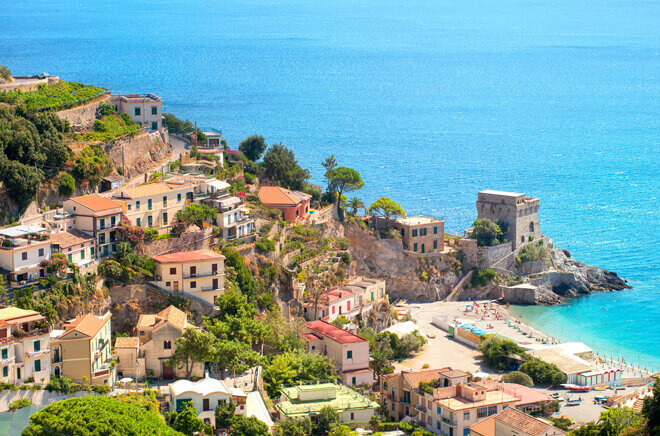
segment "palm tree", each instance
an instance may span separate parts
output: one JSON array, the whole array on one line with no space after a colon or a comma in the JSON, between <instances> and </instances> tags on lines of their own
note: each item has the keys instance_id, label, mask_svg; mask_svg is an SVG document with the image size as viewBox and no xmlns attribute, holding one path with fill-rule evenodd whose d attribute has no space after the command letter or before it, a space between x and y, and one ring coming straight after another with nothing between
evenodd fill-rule
<instances>
[{"instance_id":1,"label":"palm tree","mask_svg":"<svg viewBox=\"0 0 660 436\"><path fill-rule=\"evenodd\" d=\"M365 206L362 200L356 197L354 197L348 202L347 206L352 209L351 210L351 214L355 216L356 214L357 216L357 211L360 209L365 209Z\"/></svg>"}]
</instances>

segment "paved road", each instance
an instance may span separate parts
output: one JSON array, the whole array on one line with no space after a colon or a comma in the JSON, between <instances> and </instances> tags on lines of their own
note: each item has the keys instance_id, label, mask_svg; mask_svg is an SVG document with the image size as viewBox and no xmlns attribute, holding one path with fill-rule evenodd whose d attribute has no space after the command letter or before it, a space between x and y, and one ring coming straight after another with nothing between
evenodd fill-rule
<instances>
[{"instance_id":1,"label":"paved road","mask_svg":"<svg viewBox=\"0 0 660 436\"><path fill-rule=\"evenodd\" d=\"M170 161L174 161L178 159L181 152L187 151L189 146L189 142L176 136L170 135L169 140L170 138L170 143L172 147L172 153Z\"/></svg>"}]
</instances>

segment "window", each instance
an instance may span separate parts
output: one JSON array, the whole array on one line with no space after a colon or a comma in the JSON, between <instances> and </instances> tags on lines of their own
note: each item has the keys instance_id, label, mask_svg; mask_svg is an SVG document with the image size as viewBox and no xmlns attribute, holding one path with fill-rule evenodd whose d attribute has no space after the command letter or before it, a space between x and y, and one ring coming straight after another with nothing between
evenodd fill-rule
<instances>
[{"instance_id":1,"label":"window","mask_svg":"<svg viewBox=\"0 0 660 436\"><path fill-rule=\"evenodd\" d=\"M21 252L21 259L23 260L27 260L28 256L27 252L23 252L22 254Z\"/></svg>"},{"instance_id":2,"label":"window","mask_svg":"<svg viewBox=\"0 0 660 436\"><path fill-rule=\"evenodd\" d=\"M191 277L195 277L196 275L196 266L191 266L190 269L190 275Z\"/></svg>"},{"instance_id":3,"label":"window","mask_svg":"<svg viewBox=\"0 0 660 436\"><path fill-rule=\"evenodd\" d=\"M147 208L148 210L152 210L152 199L148 199L147 202Z\"/></svg>"},{"instance_id":4,"label":"window","mask_svg":"<svg viewBox=\"0 0 660 436\"><path fill-rule=\"evenodd\" d=\"M529 227L530 232L534 232L534 222L530 222Z\"/></svg>"},{"instance_id":5,"label":"window","mask_svg":"<svg viewBox=\"0 0 660 436\"><path fill-rule=\"evenodd\" d=\"M141 218L136 218L136 224L139 228L141 225Z\"/></svg>"},{"instance_id":6,"label":"window","mask_svg":"<svg viewBox=\"0 0 660 436\"><path fill-rule=\"evenodd\" d=\"M481 408L478 408L477 411L477 417L478 419L487 417L487 408L485 407Z\"/></svg>"},{"instance_id":7,"label":"window","mask_svg":"<svg viewBox=\"0 0 660 436\"><path fill-rule=\"evenodd\" d=\"M165 286L168 287L172 286L171 285L171 282L167 281L166 283L165 281Z\"/></svg>"},{"instance_id":8,"label":"window","mask_svg":"<svg viewBox=\"0 0 660 436\"><path fill-rule=\"evenodd\" d=\"M315 347L316 346L312 345L311 350L314 351L315 351Z\"/></svg>"},{"instance_id":9,"label":"window","mask_svg":"<svg viewBox=\"0 0 660 436\"><path fill-rule=\"evenodd\" d=\"M171 341L167 340L163 342L163 348L166 350L170 350L172 348L171 343Z\"/></svg>"},{"instance_id":10,"label":"window","mask_svg":"<svg viewBox=\"0 0 660 436\"><path fill-rule=\"evenodd\" d=\"M418 231L417 229L413 229L412 232L412 237L417 237L418 235Z\"/></svg>"},{"instance_id":11,"label":"window","mask_svg":"<svg viewBox=\"0 0 660 436\"><path fill-rule=\"evenodd\" d=\"M168 224L168 214L169 213L165 212L163 214L163 224L166 225Z\"/></svg>"},{"instance_id":12,"label":"window","mask_svg":"<svg viewBox=\"0 0 660 436\"><path fill-rule=\"evenodd\" d=\"M156 122L152 122L151 125L151 130L158 130L158 123Z\"/></svg>"},{"instance_id":13,"label":"window","mask_svg":"<svg viewBox=\"0 0 660 436\"><path fill-rule=\"evenodd\" d=\"M37 372L41 371L41 360L35 360L34 363L34 371Z\"/></svg>"},{"instance_id":14,"label":"window","mask_svg":"<svg viewBox=\"0 0 660 436\"><path fill-rule=\"evenodd\" d=\"M72 262L72 254L68 254L67 257L68 261L71 262Z\"/></svg>"},{"instance_id":15,"label":"window","mask_svg":"<svg viewBox=\"0 0 660 436\"><path fill-rule=\"evenodd\" d=\"M136 201L135 206L136 206L136 210L140 210L140 201Z\"/></svg>"},{"instance_id":16,"label":"window","mask_svg":"<svg viewBox=\"0 0 660 436\"><path fill-rule=\"evenodd\" d=\"M210 409L209 399L205 398L204 400L203 398L203 411L209 411Z\"/></svg>"},{"instance_id":17,"label":"window","mask_svg":"<svg viewBox=\"0 0 660 436\"><path fill-rule=\"evenodd\" d=\"M105 227L105 219L100 219L99 223L100 229L104 229Z\"/></svg>"},{"instance_id":18,"label":"window","mask_svg":"<svg viewBox=\"0 0 660 436\"><path fill-rule=\"evenodd\" d=\"M140 116L141 114L141 108L139 107L135 107L134 110L134 115L136 116Z\"/></svg>"},{"instance_id":19,"label":"window","mask_svg":"<svg viewBox=\"0 0 660 436\"><path fill-rule=\"evenodd\" d=\"M195 289L196 287L196 281L191 281L190 283L190 287L191 289Z\"/></svg>"},{"instance_id":20,"label":"window","mask_svg":"<svg viewBox=\"0 0 660 436\"><path fill-rule=\"evenodd\" d=\"M1 357L3 360L8 358L8 350L9 349L5 348L1 350Z\"/></svg>"},{"instance_id":21,"label":"window","mask_svg":"<svg viewBox=\"0 0 660 436\"><path fill-rule=\"evenodd\" d=\"M103 233L99 234L98 241L99 239L99 244L105 244L105 235L106 234Z\"/></svg>"},{"instance_id":22,"label":"window","mask_svg":"<svg viewBox=\"0 0 660 436\"><path fill-rule=\"evenodd\" d=\"M152 216L148 216L147 218L148 226L151 227L152 227L153 223L153 218Z\"/></svg>"},{"instance_id":23,"label":"window","mask_svg":"<svg viewBox=\"0 0 660 436\"><path fill-rule=\"evenodd\" d=\"M171 275L175 275L177 273L177 269L175 268L170 268L170 273Z\"/></svg>"},{"instance_id":24,"label":"window","mask_svg":"<svg viewBox=\"0 0 660 436\"><path fill-rule=\"evenodd\" d=\"M353 421L354 421L354 412L351 412L350 415L350 420ZM355 384L355 382L352 383Z\"/></svg>"},{"instance_id":25,"label":"window","mask_svg":"<svg viewBox=\"0 0 660 436\"><path fill-rule=\"evenodd\" d=\"M114 242L116 239L116 231L111 231L109 234L109 236L110 242Z\"/></svg>"},{"instance_id":26,"label":"window","mask_svg":"<svg viewBox=\"0 0 660 436\"><path fill-rule=\"evenodd\" d=\"M94 247L90 247L90 255L93 256L94 256L95 251Z\"/></svg>"},{"instance_id":27,"label":"window","mask_svg":"<svg viewBox=\"0 0 660 436\"><path fill-rule=\"evenodd\" d=\"M84 249L80 251L80 255L81 259L84 259L85 257L85 253Z\"/></svg>"},{"instance_id":28,"label":"window","mask_svg":"<svg viewBox=\"0 0 660 436\"><path fill-rule=\"evenodd\" d=\"M489 406L488 409L488 416L491 416L497 414L497 406Z\"/></svg>"},{"instance_id":29,"label":"window","mask_svg":"<svg viewBox=\"0 0 660 436\"><path fill-rule=\"evenodd\" d=\"M181 202L182 197L181 193L178 193L177 196L177 202Z\"/></svg>"},{"instance_id":30,"label":"window","mask_svg":"<svg viewBox=\"0 0 660 436\"><path fill-rule=\"evenodd\" d=\"M440 417L441 413L441 409L438 405L437 410L437 415L439 415Z\"/></svg>"},{"instance_id":31,"label":"window","mask_svg":"<svg viewBox=\"0 0 660 436\"><path fill-rule=\"evenodd\" d=\"M352 359L353 355L352 357L352 350L348 350L347 353L347 359Z\"/></svg>"},{"instance_id":32,"label":"window","mask_svg":"<svg viewBox=\"0 0 660 436\"><path fill-rule=\"evenodd\" d=\"M167 196L163 196L162 198L163 202L163 207L167 207L168 198Z\"/></svg>"},{"instance_id":33,"label":"window","mask_svg":"<svg viewBox=\"0 0 660 436\"><path fill-rule=\"evenodd\" d=\"M441 423L439 420L436 424L438 430L441 430Z\"/></svg>"},{"instance_id":34,"label":"window","mask_svg":"<svg viewBox=\"0 0 660 436\"><path fill-rule=\"evenodd\" d=\"M129 204L127 204L127 210L130 211L131 211L132 206L129 202Z\"/></svg>"},{"instance_id":35,"label":"window","mask_svg":"<svg viewBox=\"0 0 660 436\"><path fill-rule=\"evenodd\" d=\"M463 420L469 420L470 418L470 412L468 411L469 412L464 412L463 415Z\"/></svg>"},{"instance_id":36,"label":"window","mask_svg":"<svg viewBox=\"0 0 660 436\"><path fill-rule=\"evenodd\" d=\"M41 257L45 256L44 255L44 250L43 248L39 248L38 252L38 256Z\"/></svg>"},{"instance_id":37,"label":"window","mask_svg":"<svg viewBox=\"0 0 660 436\"><path fill-rule=\"evenodd\" d=\"M415 243L413 245L413 251L417 252L417 249L418 245L419 244Z\"/></svg>"},{"instance_id":38,"label":"window","mask_svg":"<svg viewBox=\"0 0 660 436\"><path fill-rule=\"evenodd\" d=\"M8 375L8 366L4 366L2 370L2 373L3 377L7 377Z\"/></svg>"},{"instance_id":39,"label":"window","mask_svg":"<svg viewBox=\"0 0 660 436\"><path fill-rule=\"evenodd\" d=\"M438 241L436 240L434 240L433 245L433 249L437 249L438 247Z\"/></svg>"},{"instance_id":40,"label":"window","mask_svg":"<svg viewBox=\"0 0 660 436\"><path fill-rule=\"evenodd\" d=\"M151 113L152 115L156 115L158 114L158 110L157 106L152 106L151 109Z\"/></svg>"},{"instance_id":41,"label":"window","mask_svg":"<svg viewBox=\"0 0 660 436\"><path fill-rule=\"evenodd\" d=\"M437 234L437 226L434 226L434 230L433 233L436 234Z\"/></svg>"}]
</instances>

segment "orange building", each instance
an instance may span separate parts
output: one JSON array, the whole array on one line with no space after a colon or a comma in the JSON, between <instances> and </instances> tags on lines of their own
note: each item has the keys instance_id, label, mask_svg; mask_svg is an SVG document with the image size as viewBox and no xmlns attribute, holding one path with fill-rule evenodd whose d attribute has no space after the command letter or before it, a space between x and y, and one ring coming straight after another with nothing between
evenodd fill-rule
<instances>
[{"instance_id":1,"label":"orange building","mask_svg":"<svg viewBox=\"0 0 660 436\"><path fill-rule=\"evenodd\" d=\"M307 194L297 191L293 191L275 186L262 186L259 191L258 195L261 203L269 209L279 209L282 213L282 218L287 221L294 222L303 220L309 212L311 196Z\"/></svg>"}]
</instances>

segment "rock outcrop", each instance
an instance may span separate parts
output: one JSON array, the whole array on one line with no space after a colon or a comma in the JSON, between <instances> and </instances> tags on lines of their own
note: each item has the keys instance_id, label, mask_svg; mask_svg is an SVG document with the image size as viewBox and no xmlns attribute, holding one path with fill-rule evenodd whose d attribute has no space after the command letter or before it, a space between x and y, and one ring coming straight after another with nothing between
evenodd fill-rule
<instances>
[{"instance_id":1,"label":"rock outcrop","mask_svg":"<svg viewBox=\"0 0 660 436\"><path fill-rule=\"evenodd\" d=\"M169 145L169 138L166 132L153 132L149 133L145 132L134 137L112 143L105 146L105 152L115 168L124 168L124 177L131 179L152 169L167 158L171 152L171 148Z\"/></svg>"}]
</instances>

